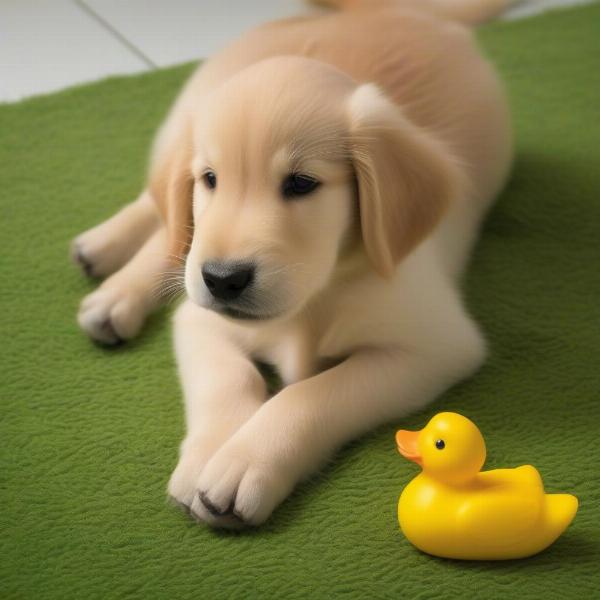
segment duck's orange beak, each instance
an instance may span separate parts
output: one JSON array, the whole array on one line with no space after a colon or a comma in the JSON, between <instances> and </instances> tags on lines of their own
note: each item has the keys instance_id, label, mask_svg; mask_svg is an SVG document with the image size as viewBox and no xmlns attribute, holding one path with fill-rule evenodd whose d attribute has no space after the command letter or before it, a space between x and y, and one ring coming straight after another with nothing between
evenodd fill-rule
<instances>
[{"instance_id":1,"label":"duck's orange beak","mask_svg":"<svg viewBox=\"0 0 600 600\"><path fill-rule=\"evenodd\" d=\"M397 448L400 454L406 458L422 466L421 456L418 450L418 439L421 431L417 431L399 430L395 436Z\"/></svg>"}]
</instances>

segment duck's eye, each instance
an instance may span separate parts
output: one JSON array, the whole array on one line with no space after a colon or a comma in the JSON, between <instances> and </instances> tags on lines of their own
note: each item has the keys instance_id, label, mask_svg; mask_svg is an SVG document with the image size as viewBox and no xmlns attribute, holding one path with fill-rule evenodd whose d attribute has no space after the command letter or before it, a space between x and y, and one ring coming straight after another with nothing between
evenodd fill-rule
<instances>
[{"instance_id":1,"label":"duck's eye","mask_svg":"<svg viewBox=\"0 0 600 600\"><path fill-rule=\"evenodd\" d=\"M217 179L216 174L211 170L207 170L209 171L204 172L202 176L202 180L208 189L213 190L216 188L217 183Z\"/></svg>"},{"instance_id":2,"label":"duck's eye","mask_svg":"<svg viewBox=\"0 0 600 600\"><path fill-rule=\"evenodd\" d=\"M299 196L304 196L311 193L320 186L320 182L312 177L305 175L296 173L292 173L285 177L282 183L281 194L286 198L292 199Z\"/></svg>"},{"instance_id":3,"label":"duck's eye","mask_svg":"<svg viewBox=\"0 0 600 600\"><path fill-rule=\"evenodd\" d=\"M445 444L444 440L440 439L438 439L437 441L436 439L435 445L438 450L442 450L445 448Z\"/></svg>"}]
</instances>

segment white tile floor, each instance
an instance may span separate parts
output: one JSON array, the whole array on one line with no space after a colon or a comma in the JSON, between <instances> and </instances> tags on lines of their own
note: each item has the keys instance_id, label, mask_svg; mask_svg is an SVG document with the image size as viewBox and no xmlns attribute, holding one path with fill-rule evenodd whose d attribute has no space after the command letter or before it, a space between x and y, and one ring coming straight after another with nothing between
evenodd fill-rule
<instances>
[{"instance_id":1,"label":"white tile floor","mask_svg":"<svg viewBox=\"0 0 600 600\"><path fill-rule=\"evenodd\" d=\"M310 9L300 0L0 0L0 102L15 101L28 96L49 92L73 85L102 78L109 75L139 72L208 56L241 32L263 21L304 12ZM525 0L506 14L506 18L520 18L559 5L581 3L590 0Z\"/></svg>"}]
</instances>

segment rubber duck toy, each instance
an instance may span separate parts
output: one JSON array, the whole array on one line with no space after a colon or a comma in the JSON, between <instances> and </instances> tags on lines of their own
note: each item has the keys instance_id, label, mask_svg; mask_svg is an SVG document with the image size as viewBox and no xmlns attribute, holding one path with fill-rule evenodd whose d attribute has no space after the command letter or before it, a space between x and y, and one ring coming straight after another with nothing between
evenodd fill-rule
<instances>
[{"instance_id":1,"label":"rubber duck toy","mask_svg":"<svg viewBox=\"0 0 600 600\"><path fill-rule=\"evenodd\" d=\"M456 413L442 412L433 417L423 430L416 432L401 430L396 433L397 448L403 456L421 466L422 472L409 483L401 494L398 505L398 518L401 529L410 542L419 549L429 554L447 558L475 560L494 560L523 558L540 552L553 543L569 525L575 516L578 506L577 497L567 494L545 494L541 478L537 470L531 465L480 472L486 457L486 447L480 431L472 421Z\"/></svg>"}]
</instances>

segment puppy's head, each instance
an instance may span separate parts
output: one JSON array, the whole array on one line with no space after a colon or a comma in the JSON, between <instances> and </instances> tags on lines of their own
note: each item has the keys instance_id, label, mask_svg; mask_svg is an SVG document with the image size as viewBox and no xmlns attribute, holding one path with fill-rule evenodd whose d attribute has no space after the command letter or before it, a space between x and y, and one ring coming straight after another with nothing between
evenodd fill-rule
<instances>
[{"instance_id":1,"label":"puppy's head","mask_svg":"<svg viewBox=\"0 0 600 600\"><path fill-rule=\"evenodd\" d=\"M435 226L448 202L459 191L460 172L443 146L407 120L398 109L371 84L359 86L335 68L319 62L296 57L281 57L262 61L238 73L203 101L194 116L190 142L171 161L170 174L159 198L169 231L172 254L182 254L191 235L185 278L188 296L200 305L236 319L267 319L295 313L330 282L340 261L353 250L365 251L374 269L385 277L392 274L397 263Z\"/></svg>"}]
</instances>

